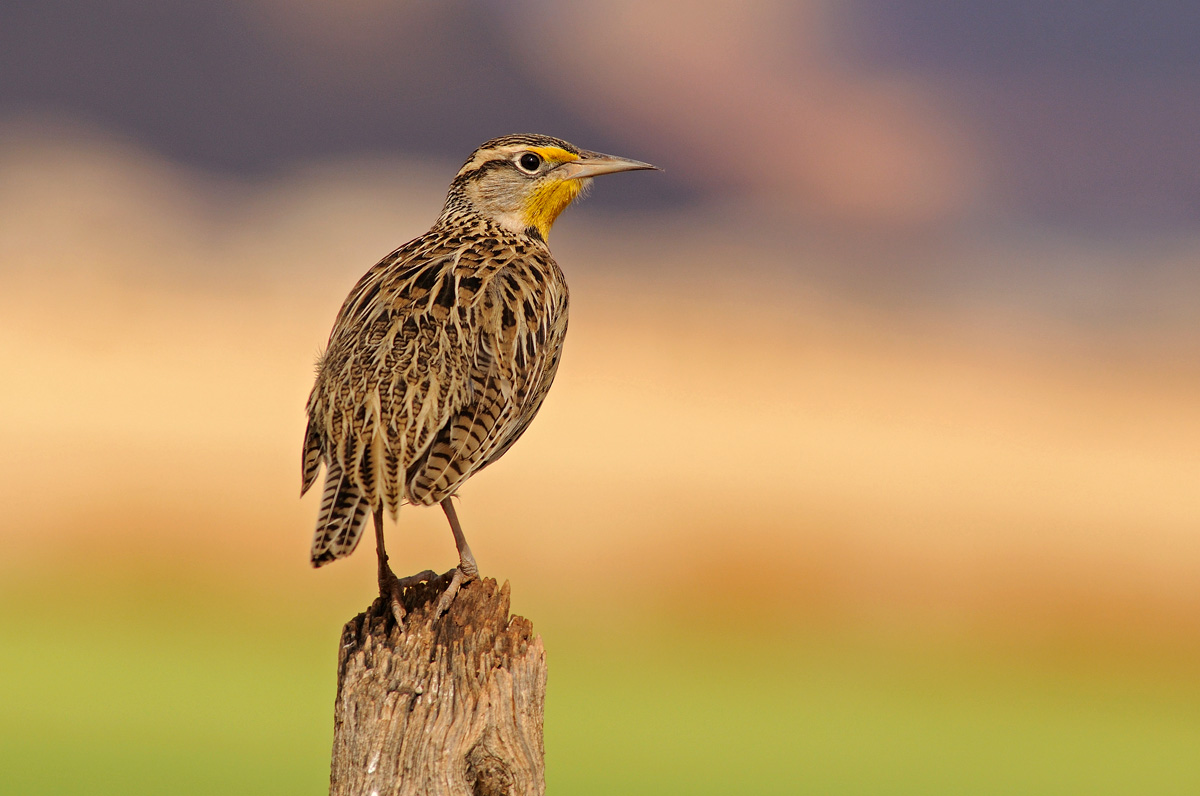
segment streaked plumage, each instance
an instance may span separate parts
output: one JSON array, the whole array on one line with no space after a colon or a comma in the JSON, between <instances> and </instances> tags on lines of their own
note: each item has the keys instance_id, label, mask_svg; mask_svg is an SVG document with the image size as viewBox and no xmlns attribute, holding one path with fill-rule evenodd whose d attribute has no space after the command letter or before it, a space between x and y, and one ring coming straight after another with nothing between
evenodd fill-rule
<instances>
[{"instance_id":1,"label":"streaked plumage","mask_svg":"<svg viewBox=\"0 0 1200 796\"><path fill-rule=\"evenodd\" d=\"M452 182L443 212L431 230L388 255L362 277L342 306L317 369L316 382L308 402L309 421L304 443L302 494L312 486L323 463L327 474L311 555L315 567L351 553L360 539L369 513L374 512L381 546L383 510L395 519L401 504L444 504L470 476L501 457L528 427L554 380L567 327L568 287L545 242L552 223L595 174L652 166L598 155L546 136L519 135L490 140L474 153ZM381 548L381 586L387 559ZM533 171L524 168L536 159L540 165Z\"/></svg>"},{"instance_id":2,"label":"streaked plumage","mask_svg":"<svg viewBox=\"0 0 1200 796\"><path fill-rule=\"evenodd\" d=\"M538 410L555 374L567 325L567 285L546 248L478 220L470 224L456 224L453 236L438 227L388 256L361 280L343 306L318 369L318 379L309 402L310 423L305 446L304 489L315 480L322 459L329 469L313 551L315 564L350 553L358 539L366 510L381 503L394 518L401 502L432 505L452 494L465 479L500 456L518 437Z\"/></svg>"}]
</instances>

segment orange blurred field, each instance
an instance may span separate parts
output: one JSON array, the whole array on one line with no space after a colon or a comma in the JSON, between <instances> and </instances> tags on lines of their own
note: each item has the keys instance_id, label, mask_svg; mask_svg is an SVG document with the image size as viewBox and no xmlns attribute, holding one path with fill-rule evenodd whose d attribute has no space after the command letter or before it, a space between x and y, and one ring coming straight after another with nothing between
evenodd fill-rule
<instances>
[{"instance_id":1,"label":"orange blurred field","mask_svg":"<svg viewBox=\"0 0 1200 796\"><path fill-rule=\"evenodd\" d=\"M550 789L581 793L1074 793L1195 793L1200 553L1200 333L1190 307L1198 242L1123 246L1054 239L848 240L740 206L645 216L591 212L585 203L560 223L552 244L573 288L571 328L559 378L537 421L510 454L464 487L460 514L484 574L512 581L514 609L532 618L548 648L547 773ZM338 627L374 596L370 542L348 560L314 572L306 559L317 498L299 499L299 449L313 364L344 294L369 264L431 222L453 164L376 160L325 162L257 182L199 175L92 131L37 129L0 138L0 450L0 545L0 792L122 794L298 793L324 790ZM1153 278L1130 292L1131 313L1088 317L1089 302L1057 306L1065 290L1040 297L938 289L948 262L1063 272L1062 263L1136 258ZM404 509L390 547L397 570L450 569L455 549L438 511ZM1081 269L1066 293L1112 290ZM882 262L914 276L892 290Z\"/></svg>"},{"instance_id":2,"label":"orange blurred field","mask_svg":"<svg viewBox=\"0 0 1200 796\"><path fill-rule=\"evenodd\" d=\"M558 222L550 244L572 288L570 332L555 388L522 441L462 489L459 513L483 574L512 582L513 610L531 618L547 649L546 765L551 794L1191 796L1200 790L1200 289L1200 16L1187 4L703 0L697 3L258 0L166 3L0 3L0 787L0 796L312 794L326 791L339 628L376 595L373 544L320 571L307 562L318 497L298 498L304 407L316 360L343 297L366 269L434 221L450 178L474 146L498 134L537 131L664 168L605 178ZM405 507L388 544L397 571L449 570L457 555L441 512Z\"/></svg>"},{"instance_id":3,"label":"orange blurred field","mask_svg":"<svg viewBox=\"0 0 1200 796\"><path fill-rule=\"evenodd\" d=\"M607 609L651 605L668 612L748 611L746 602L730 605L730 589L756 600L763 616L795 622L817 614L888 627L1001 628L1007 633L1098 632L1194 640L1200 624L1200 375L1196 328L1173 319L1128 333L1060 320L1046 313L860 300L787 273L794 259L829 257L819 246L784 247L779 236L743 241L744 228L686 215L663 220L589 215L585 204L560 226L553 244L574 291L568 351L550 400L520 445L462 492L464 525L486 573L514 581L516 592L586 606L602 593ZM136 562L215 573L256 590L369 596L371 554L313 573L304 560L316 499L297 500L299 447L312 364L343 295L377 257L424 229L438 206L447 166L396 162L331 163L259 183L215 183L103 138L65 134L59 138L16 138L0 156L0 365L7 376L0 403L3 577L33 578L64 562L92 571ZM439 513L410 509L401 514L396 556L405 568L450 567L454 550ZM980 243L968 256L1001 259L1015 253Z\"/></svg>"}]
</instances>

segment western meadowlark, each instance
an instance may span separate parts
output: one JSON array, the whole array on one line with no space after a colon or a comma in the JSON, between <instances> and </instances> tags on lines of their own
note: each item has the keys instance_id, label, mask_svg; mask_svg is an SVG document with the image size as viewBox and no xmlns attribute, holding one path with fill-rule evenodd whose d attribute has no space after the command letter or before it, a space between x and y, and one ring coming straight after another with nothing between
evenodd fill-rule
<instances>
[{"instance_id":1,"label":"western meadowlark","mask_svg":"<svg viewBox=\"0 0 1200 796\"><path fill-rule=\"evenodd\" d=\"M461 559L436 611L443 612L463 583L479 574L450 499L470 476L501 457L528 427L547 393L556 372L567 326L568 289L546 243L552 223L596 175L654 167L645 163L582 150L562 140L542 135L511 135L487 141L473 153L451 183L442 213L429 231L389 254L361 278L342 306L317 367L316 381L307 405L308 423L303 449L302 495L312 486L323 462L327 477L310 554L315 567L352 553L359 541L369 511L375 524L380 594L389 598L398 621L404 616L399 599L401 587L436 576L430 570L401 580L392 573L384 546L383 519L385 510L396 520L401 503L443 506Z\"/></svg>"}]
</instances>

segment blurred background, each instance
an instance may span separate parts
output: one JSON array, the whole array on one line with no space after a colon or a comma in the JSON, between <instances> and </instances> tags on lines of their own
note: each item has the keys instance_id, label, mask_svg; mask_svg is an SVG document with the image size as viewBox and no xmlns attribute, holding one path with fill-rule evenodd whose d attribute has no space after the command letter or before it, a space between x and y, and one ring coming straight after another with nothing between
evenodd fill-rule
<instances>
[{"instance_id":1,"label":"blurred background","mask_svg":"<svg viewBox=\"0 0 1200 796\"><path fill-rule=\"evenodd\" d=\"M371 548L316 572L306 562L318 496L298 499L303 410L316 358L347 290L381 256L430 226L452 174L477 144L496 135L534 130L666 168L598 180L591 197L560 219L551 244L572 286L571 332L555 389L520 445L463 489L460 514L484 574L513 582L514 610L531 617L549 652L546 758L552 793L1194 794L1200 787L1200 4L1012 0L593 2L450 0L101 0L0 2L0 618L0 793L325 793L339 628L375 595ZM396 570L449 569L457 559L440 512L406 508L389 537Z\"/></svg>"}]
</instances>

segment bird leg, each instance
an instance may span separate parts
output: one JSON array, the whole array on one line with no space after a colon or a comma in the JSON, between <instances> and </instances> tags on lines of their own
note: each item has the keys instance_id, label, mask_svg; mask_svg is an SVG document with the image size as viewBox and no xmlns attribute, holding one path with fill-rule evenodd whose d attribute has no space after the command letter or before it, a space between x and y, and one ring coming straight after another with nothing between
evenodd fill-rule
<instances>
[{"instance_id":1,"label":"bird leg","mask_svg":"<svg viewBox=\"0 0 1200 796\"><path fill-rule=\"evenodd\" d=\"M381 597L388 599L392 613L398 625L403 627L403 619L406 614L402 600L403 589L424 581L432 581L438 577L431 569L399 579L390 568L384 544L383 523L383 510L379 509L373 511L378 562L378 578Z\"/></svg>"},{"instance_id":2,"label":"bird leg","mask_svg":"<svg viewBox=\"0 0 1200 796\"><path fill-rule=\"evenodd\" d=\"M441 501L441 505L451 526L460 558L460 563L455 569L450 583L440 599L434 617L439 617L447 610L461 587L464 583L479 576L479 571L473 555L466 540L452 503L452 497L448 497Z\"/></svg>"}]
</instances>

